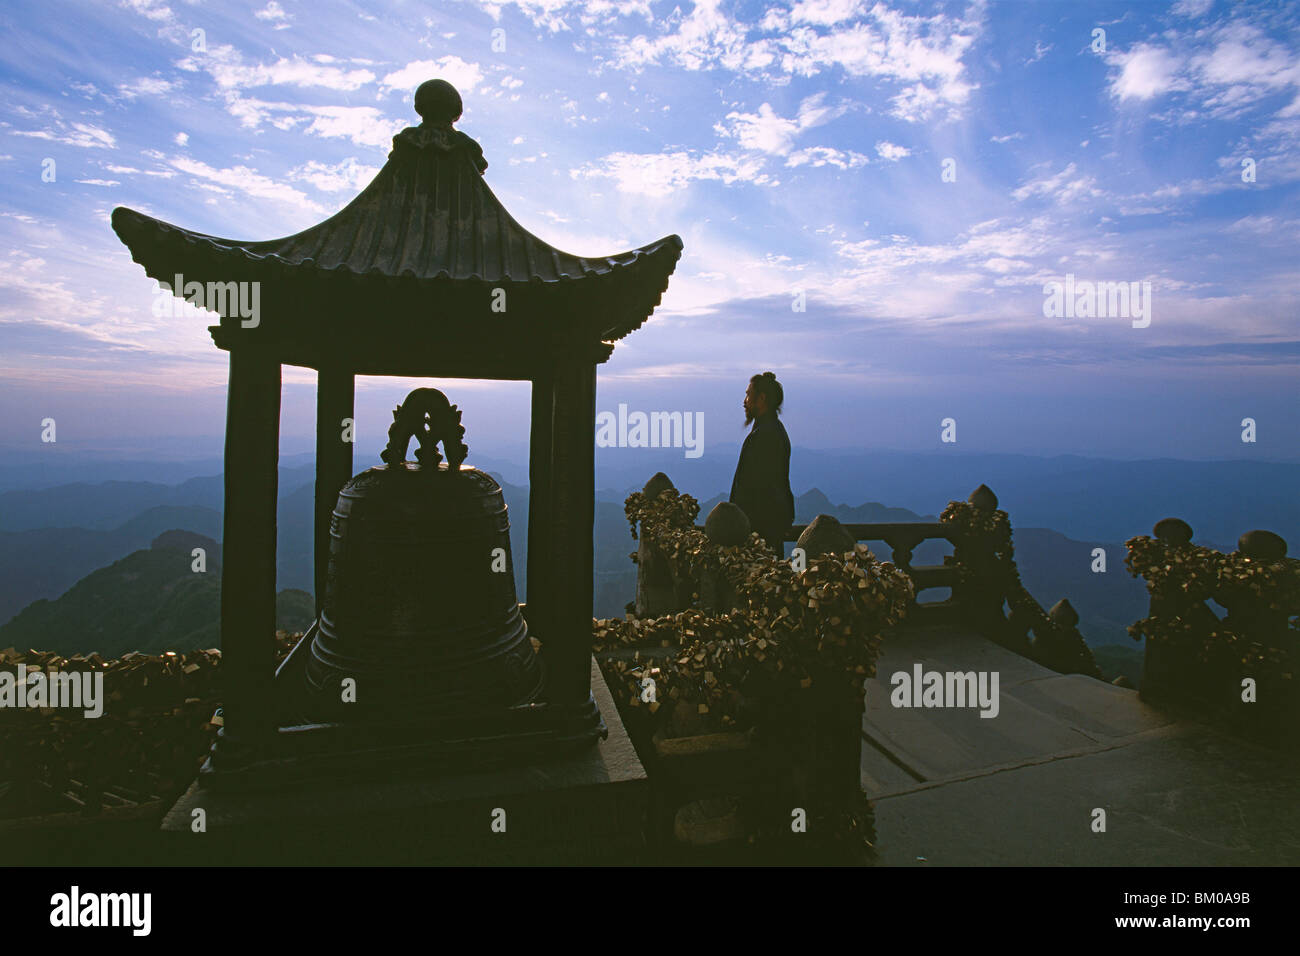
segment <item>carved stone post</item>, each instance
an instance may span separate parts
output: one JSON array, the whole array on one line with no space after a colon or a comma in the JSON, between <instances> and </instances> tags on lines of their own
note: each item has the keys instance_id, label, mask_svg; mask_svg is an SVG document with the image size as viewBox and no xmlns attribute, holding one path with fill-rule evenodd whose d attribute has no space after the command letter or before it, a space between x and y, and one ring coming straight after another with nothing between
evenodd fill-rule
<instances>
[{"instance_id":1,"label":"carved stone post","mask_svg":"<svg viewBox=\"0 0 1300 956\"><path fill-rule=\"evenodd\" d=\"M1194 648L1188 642L1175 645L1166 640L1151 641L1148 637L1145 651L1140 696L1147 701L1204 700L1206 690L1203 669L1197 665ZM1166 593L1160 589L1150 592L1149 617L1165 621L1190 617L1194 603L1198 603L1211 620L1205 623L1212 624L1216 618L1202 602L1194 602L1177 593ZM1171 517L1159 521L1153 528L1154 538L1165 546L1170 556L1176 558L1191 548L1192 528L1183 520Z\"/></svg>"},{"instance_id":2,"label":"carved stone post","mask_svg":"<svg viewBox=\"0 0 1300 956\"><path fill-rule=\"evenodd\" d=\"M807 525L796 541L795 547L802 549L809 560L825 554L843 554L854 549L856 542L853 537L833 515L819 514Z\"/></svg>"},{"instance_id":3,"label":"carved stone post","mask_svg":"<svg viewBox=\"0 0 1300 956\"><path fill-rule=\"evenodd\" d=\"M652 618L680 610L672 569L660 548L648 541L643 529L638 529L637 568L637 579L634 609L638 618ZM676 491L670 479L664 473L658 472L643 487L643 494L646 499L652 500L665 491Z\"/></svg>"},{"instance_id":4,"label":"carved stone post","mask_svg":"<svg viewBox=\"0 0 1300 956\"><path fill-rule=\"evenodd\" d=\"M1060 599L1048 613L1048 624L1036 630L1032 647L1034 659L1059 673L1066 674L1077 673L1099 678L1100 674L1093 659L1083 636L1078 629L1079 615L1067 599Z\"/></svg>"},{"instance_id":5,"label":"carved stone post","mask_svg":"<svg viewBox=\"0 0 1300 956\"><path fill-rule=\"evenodd\" d=\"M996 642L1006 643L1008 636L1007 622L1003 610L1006 594L1006 570L997 557L997 542L992 536L978 531L973 531L954 544L954 559L963 570L962 580L958 587L960 603L969 622L979 631ZM998 498L986 485L981 484L968 498L977 519L990 516L997 510Z\"/></svg>"},{"instance_id":6,"label":"carved stone post","mask_svg":"<svg viewBox=\"0 0 1300 956\"><path fill-rule=\"evenodd\" d=\"M1288 628L1288 618L1296 609L1286 606L1269 587L1262 590L1228 581L1216 593L1215 600L1229 610L1223 625L1239 637L1237 652L1227 662L1224 698L1230 702L1234 725L1268 744L1285 743L1295 747L1294 732L1300 716L1300 695L1296 691L1295 678L1283 679L1268 671L1257 675L1242 667L1241 655L1259 650L1268 658L1285 658L1293 669L1300 658L1300 647L1295 632ZM1252 530L1240 536L1237 554L1252 564L1264 565L1279 564L1286 560L1287 543L1280 535L1264 530ZM1243 701L1243 678L1255 676L1254 702Z\"/></svg>"},{"instance_id":7,"label":"carved stone post","mask_svg":"<svg viewBox=\"0 0 1300 956\"><path fill-rule=\"evenodd\" d=\"M1259 594L1249 588L1235 588L1227 585L1216 596L1216 601L1229 610L1225 622L1235 632L1267 646L1280 647L1287 638L1288 611L1284 608L1271 606L1267 595ZM1287 552L1287 542L1277 534L1262 530L1252 530L1241 535L1238 542L1238 553L1254 563L1267 564L1283 561Z\"/></svg>"},{"instance_id":8,"label":"carved stone post","mask_svg":"<svg viewBox=\"0 0 1300 956\"><path fill-rule=\"evenodd\" d=\"M719 502L708 515L705 525L705 533L712 544L722 547L741 545L749 539L752 529L748 518L740 507L729 502ZM734 587L721 571L705 570L698 583L701 609L715 613L725 613L734 609L736 604Z\"/></svg>"}]
</instances>

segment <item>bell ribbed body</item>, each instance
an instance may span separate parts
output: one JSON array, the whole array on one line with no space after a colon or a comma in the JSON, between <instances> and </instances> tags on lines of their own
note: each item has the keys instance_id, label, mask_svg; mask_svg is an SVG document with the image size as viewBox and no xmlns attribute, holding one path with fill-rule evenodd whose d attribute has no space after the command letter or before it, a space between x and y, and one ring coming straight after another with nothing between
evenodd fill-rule
<instances>
[{"instance_id":1,"label":"bell ribbed body","mask_svg":"<svg viewBox=\"0 0 1300 956\"><path fill-rule=\"evenodd\" d=\"M305 669L308 685L325 718L464 715L535 701L542 688L543 674L517 603L507 510L500 485L487 474L469 466L401 464L375 467L353 478L341 491L333 514L325 601ZM349 676L356 680L356 703L343 703L342 681Z\"/></svg>"}]
</instances>

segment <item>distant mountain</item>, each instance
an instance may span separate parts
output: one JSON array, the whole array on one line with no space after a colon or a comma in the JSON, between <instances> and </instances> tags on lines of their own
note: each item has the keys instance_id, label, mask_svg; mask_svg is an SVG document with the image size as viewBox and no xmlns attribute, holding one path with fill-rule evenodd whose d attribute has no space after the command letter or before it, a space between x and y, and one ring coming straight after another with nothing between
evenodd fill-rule
<instances>
[{"instance_id":1,"label":"distant mountain","mask_svg":"<svg viewBox=\"0 0 1300 956\"><path fill-rule=\"evenodd\" d=\"M160 533L170 528L184 527L212 537L218 536L221 528L221 512L204 507L156 506L144 511L112 530L58 527L12 532L0 532L0 622L6 621L35 599L54 599L87 574L148 545Z\"/></svg>"},{"instance_id":2,"label":"distant mountain","mask_svg":"<svg viewBox=\"0 0 1300 956\"><path fill-rule=\"evenodd\" d=\"M192 478L175 485L138 481L108 481L96 483L77 483L27 490L13 490L0 493L0 531L19 531L46 528L79 528L102 530L115 528L144 511L161 506L180 507L200 507L221 511L224 503L223 478L219 475ZM280 488L293 490L314 477L314 465L280 468Z\"/></svg>"},{"instance_id":3,"label":"distant mountain","mask_svg":"<svg viewBox=\"0 0 1300 956\"><path fill-rule=\"evenodd\" d=\"M195 478L178 485L167 485L148 482L127 482L77 483L35 490L14 490L0 494L0 531L20 531L49 528L77 528L100 530L115 528L144 511L159 507L199 507L220 511L223 503L220 479Z\"/></svg>"},{"instance_id":4,"label":"distant mountain","mask_svg":"<svg viewBox=\"0 0 1300 956\"><path fill-rule=\"evenodd\" d=\"M175 486L197 476L219 475L224 467L221 455L223 436L217 435L186 443L182 436L158 437L151 446L122 451L137 457L111 457L62 442L42 446L34 453L31 444L0 445L0 491L42 489L78 483L99 484L105 482L149 482ZM281 469L296 469L314 463L314 453L280 453ZM185 457L176 457L187 443L190 451Z\"/></svg>"},{"instance_id":5,"label":"distant mountain","mask_svg":"<svg viewBox=\"0 0 1300 956\"><path fill-rule=\"evenodd\" d=\"M833 503L819 488L815 487L795 498L795 524L806 524L819 514L829 514L843 523L876 523L936 521L937 517L930 515L919 515L907 509L890 507L876 502L869 502L856 506ZM729 494L717 494L700 502L699 522L703 523L716 505L729 499Z\"/></svg>"},{"instance_id":6,"label":"distant mountain","mask_svg":"<svg viewBox=\"0 0 1300 956\"><path fill-rule=\"evenodd\" d=\"M277 509L277 588L291 588L314 592L314 481L298 485L286 491L282 490Z\"/></svg>"},{"instance_id":7,"label":"distant mountain","mask_svg":"<svg viewBox=\"0 0 1300 956\"><path fill-rule=\"evenodd\" d=\"M1024 456L809 451L795 448L791 481L808 489L795 498L798 523L824 512L851 523L933 520L949 499L964 499L979 482L992 486L1011 517L1022 578L1045 607L1066 596L1079 611L1084 635L1094 644L1127 643L1126 626L1146 612L1143 584L1123 569L1123 542L1168 514L1183 517L1194 526L1197 542L1231 550L1240 531L1263 526L1295 541L1300 534L1300 504L1293 493L1300 465L1259 462L1108 461L1066 456L1048 459ZM220 535L221 477L213 475L172 485L144 482L109 482L0 493L0 622L34 599L56 597L82 576L141 547L167 527L189 527L215 538ZM712 445L704 459L685 459L672 450L646 449L610 457L610 449L597 449L599 491L595 509L595 614L619 617L634 594L636 569L627 555L636 548L623 514L623 497L663 468L680 488L701 498L701 521L724 495L714 491L729 486L737 448ZM313 590L313 465L281 467L278 513L278 588ZM522 473L508 462L481 459L501 483L509 510L518 595L527 598L528 487L505 479ZM926 542L915 551L914 564L939 564L952 548L943 542ZM1104 575L1090 572L1094 547L1104 547L1109 567ZM870 543L883 560L892 557L886 544ZM877 500L854 506L837 503L867 496ZM925 592L924 600L942 599L944 591ZM635 476L635 483L617 491L619 481Z\"/></svg>"},{"instance_id":8,"label":"distant mountain","mask_svg":"<svg viewBox=\"0 0 1300 956\"><path fill-rule=\"evenodd\" d=\"M1056 531L1042 528L1020 528L1013 525L1013 546L1021 580L1029 591L1046 609L1066 597L1080 615L1079 629L1090 645L1116 644L1135 647L1126 627L1147 614L1149 597L1142 579L1133 577L1122 563L1127 550L1120 543L1084 542L1073 540ZM1107 568L1104 573L1091 571L1094 548L1103 548Z\"/></svg>"},{"instance_id":9,"label":"distant mountain","mask_svg":"<svg viewBox=\"0 0 1300 956\"><path fill-rule=\"evenodd\" d=\"M1240 533L1256 528L1270 529L1292 542L1300 542L1300 498L1293 493L1300 484L1300 464L1245 460L1199 461L1164 459L1126 461L1067 456L1043 457L958 452L830 451L794 447L791 460L791 484L796 494L816 488L831 499L887 501L922 514L938 514L951 499L963 500L982 482L994 490L1015 526L1049 527L1077 540L1121 541L1149 532L1156 521L1171 515L1190 522L1199 540L1232 550ZM740 447L734 444L709 444L700 459L685 459L680 449L596 449L598 498L620 505L627 492L640 489L655 472L664 471L679 489L702 500L730 487Z\"/></svg>"},{"instance_id":10,"label":"distant mountain","mask_svg":"<svg viewBox=\"0 0 1300 956\"><path fill-rule=\"evenodd\" d=\"M220 646L220 555L217 541L190 531L173 530L160 535L150 548L137 551L86 576L55 601L39 600L27 607L0 629L0 646L33 647L68 654L96 651L108 658L132 651L150 653ZM304 591L286 590L277 595L277 628L303 631L314 619L314 600ZM192 568L194 546L206 549L206 571L197 574Z\"/></svg>"},{"instance_id":11,"label":"distant mountain","mask_svg":"<svg viewBox=\"0 0 1300 956\"><path fill-rule=\"evenodd\" d=\"M1292 492L1300 483L1300 463L1250 461L1246 445L1239 461L1141 460L1129 461L1068 456L1043 457L1003 454L970 454L956 449L932 452L806 449L795 444L790 475L796 495L817 489L832 501L881 501L922 514L938 514L950 499L964 499L980 482L990 485L1017 526L1050 527L1076 540L1120 541L1149 532L1155 521L1171 515L1190 522L1199 540L1231 549L1242 532L1258 527L1274 531L1293 543L1300 540L1300 499ZM63 452L62 446L49 446L39 458L0 465L0 532L67 526L109 531L147 509L163 505L222 508L220 470L211 460L192 462L100 461ZM708 443L701 458L686 459L681 449L596 448L596 498L620 508L629 490L639 489L654 472L664 470L679 488L704 501L730 485L739 451L738 443ZM478 445L470 461L521 488L526 482L526 460L509 450L497 449L501 457L484 457ZM283 455L279 477L282 495L313 481L311 455ZM358 452L358 468L372 462ZM189 468L191 478L174 485Z\"/></svg>"},{"instance_id":12,"label":"distant mountain","mask_svg":"<svg viewBox=\"0 0 1300 956\"><path fill-rule=\"evenodd\" d=\"M177 484L199 475L217 474L223 469L220 456L178 461L108 460L78 453L74 450L66 449L60 444L46 445L38 455L23 454L12 446L0 448L0 491L38 489L78 483L99 483L107 481L135 481ZM219 438L215 447L221 448Z\"/></svg>"}]
</instances>

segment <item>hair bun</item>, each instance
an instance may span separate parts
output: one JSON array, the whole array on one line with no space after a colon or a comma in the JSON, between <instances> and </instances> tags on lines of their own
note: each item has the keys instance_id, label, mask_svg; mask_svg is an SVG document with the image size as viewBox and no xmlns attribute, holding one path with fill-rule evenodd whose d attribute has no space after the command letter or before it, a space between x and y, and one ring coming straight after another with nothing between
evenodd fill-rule
<instances>
[{"instance_id":1,"label":"hair bun","mask_svg":"<svg viewBox=\"0 0 1300 956\"><path fill-rule=\"evenodd\" d=\"M775 379L775 374L771 371L767 371L763 373L763 377L769 379Z\"/></svg>"}]
</instances>

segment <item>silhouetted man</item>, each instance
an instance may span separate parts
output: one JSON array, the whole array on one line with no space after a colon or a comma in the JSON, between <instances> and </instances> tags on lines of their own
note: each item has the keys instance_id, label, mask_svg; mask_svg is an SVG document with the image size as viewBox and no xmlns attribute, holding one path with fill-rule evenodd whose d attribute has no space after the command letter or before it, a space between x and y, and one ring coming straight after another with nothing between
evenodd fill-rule
<instances>
[{"instance_id":1,"label":"silhouetted man","mask_svg":"<svg viewBox=\"0 0 1300 956\"><path fill-rule=\"evenodd\" d=\"M783 389L771 371L752 376L744 397L745 423L752 428L742 447L729 500L740 507L750 519L751 529L757 532L778 557L784 557L784 535L795 518L794 500L789 482L790 442L784 427L778 418L783 402Z\"/></svg>"}]
</instances>

